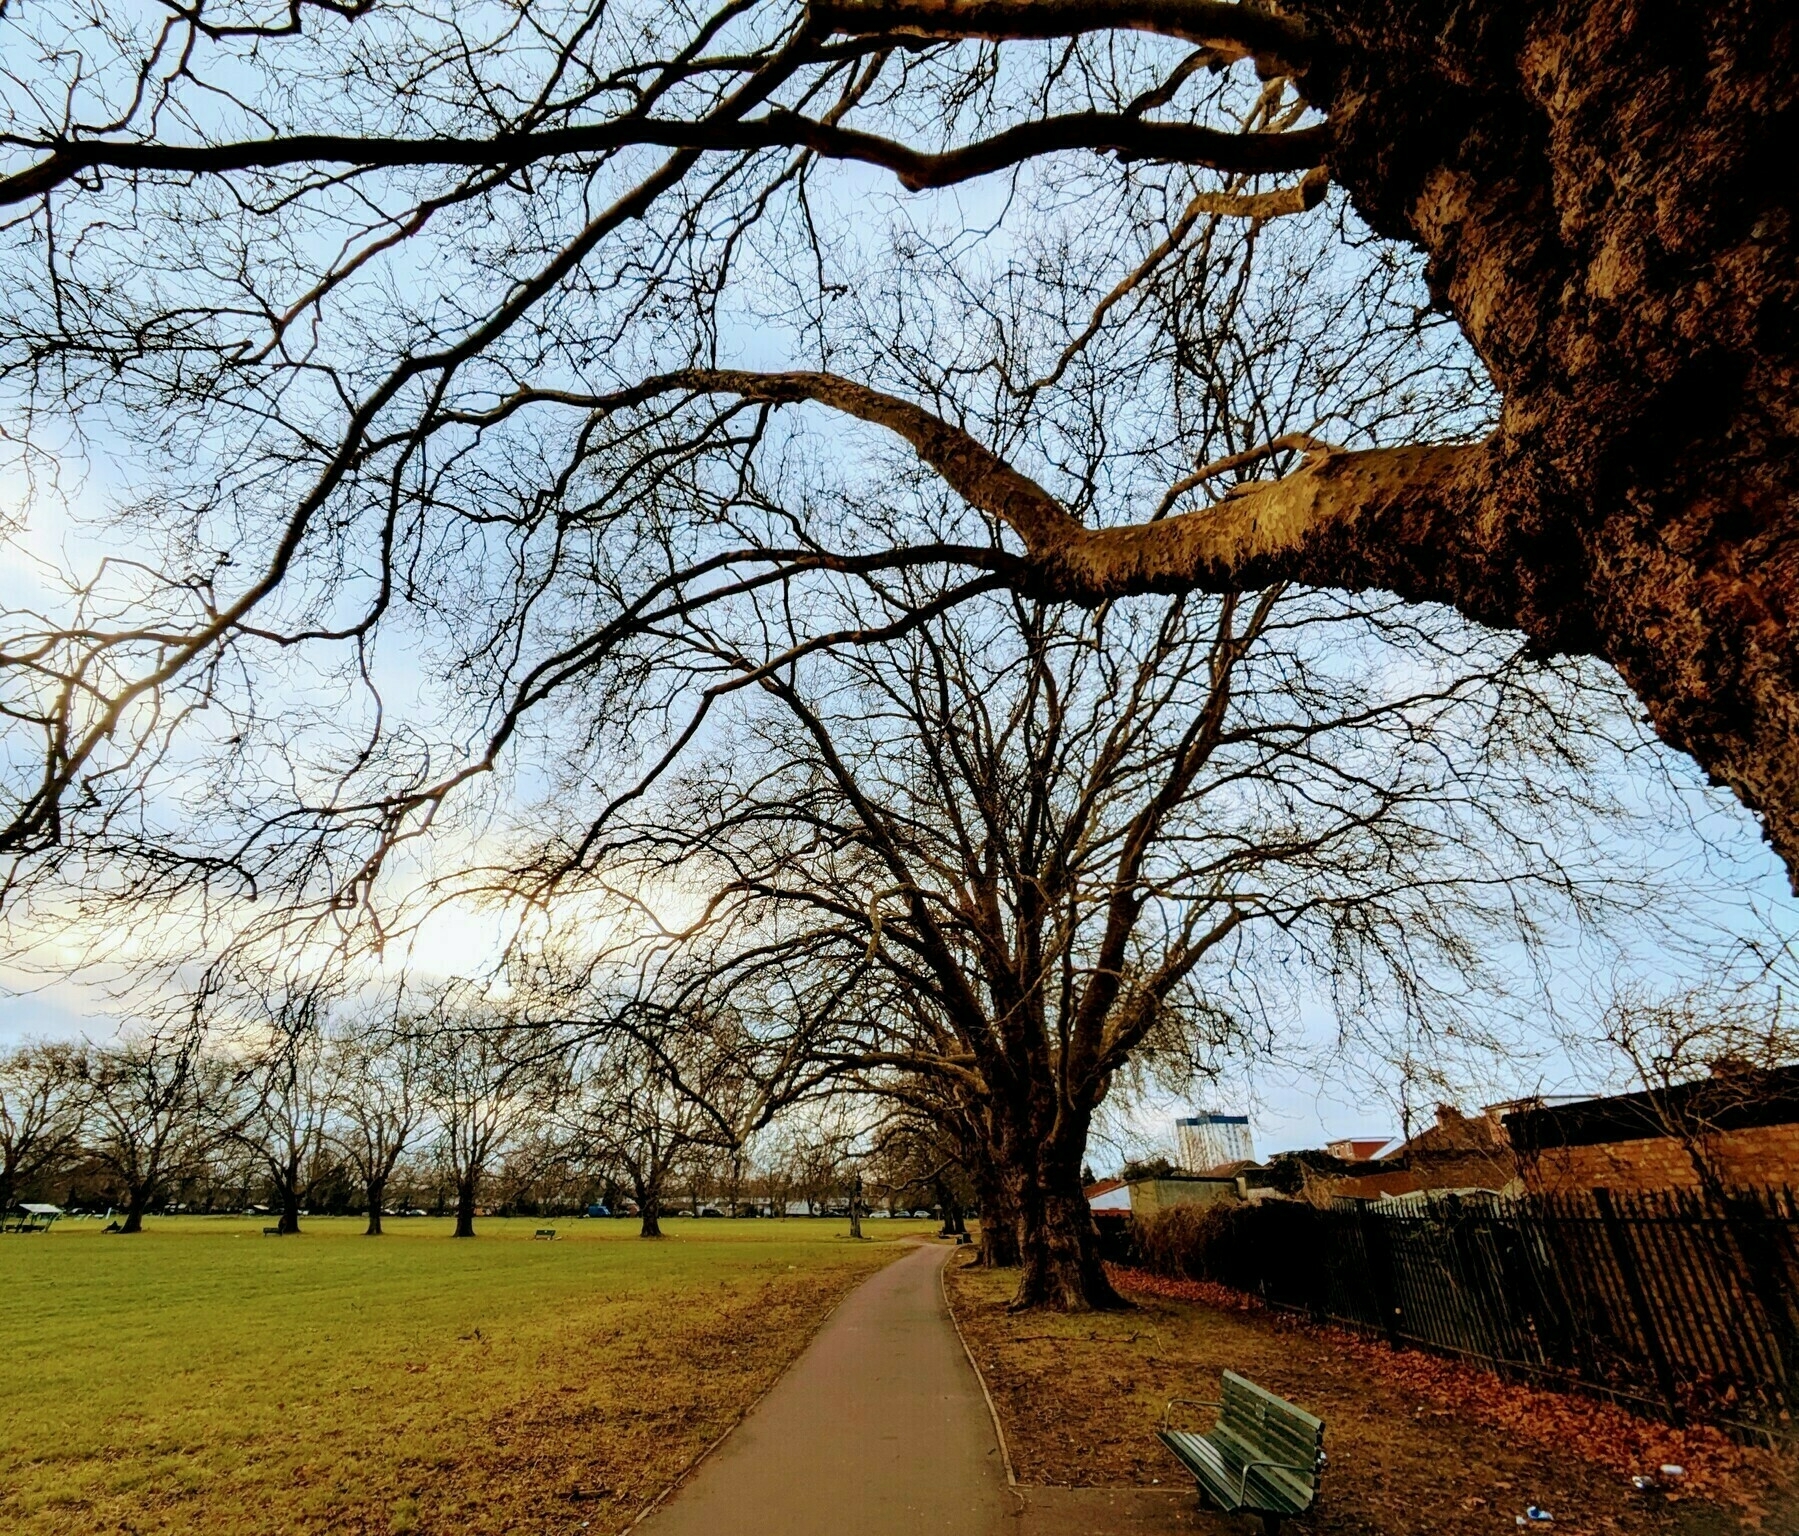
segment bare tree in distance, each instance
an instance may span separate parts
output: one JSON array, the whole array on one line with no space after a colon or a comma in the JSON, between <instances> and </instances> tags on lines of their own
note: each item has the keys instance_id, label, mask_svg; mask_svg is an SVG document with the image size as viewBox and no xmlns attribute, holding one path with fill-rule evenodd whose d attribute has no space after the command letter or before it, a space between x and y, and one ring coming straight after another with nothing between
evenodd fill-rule
<instances>
[{"instance_id":1,"label":"bare tree in distance","mask_svg":"<svg viewBox=\"0 0 1799 1536\"><path fill-rule=\"evenodd\" d=\"M1627 1065L1643 1097L1647 1132L1672 1137L1683 1151L1703 1192L1722 1210L1729 1205L1732 1186L1746 1181L1732 1170L1720 1144L1725 1136L1759 1111L1790 1109L1795 1096L1793 1086L1779 1070L1799 1064L1799 1029L1779 999L1743 998L1715 989L1656 996L1634 986L1613 999L1602 1020L1603 1039Z\"/></svg>"},{"instance_id":2,"label":"bare tree in distance","mask_svg":"<svg viewBox=\"0 0 1799 1536\"><path fill-rule=\"evenodd\" d=\"M382 1217L389 1186L402 1156L412 1146L424 1125L424 1046L417 1032L407 1026L403 1014L371 1026L366 1021L340 1022L329 1036L329 1048L339 1061L337 1142L360 1178L367 1204L366 1235L382 1236Z\"/></svg>"},{"instance_id":3,"label":"bare tree in distance","mask_svg":"<svg viewBox=\"0 0 1799 1536\"><path fill-rule=\"evenodd\" d=\"M638 1209L641 1237L658 1238L672 1178L685 1174L697 1210L700 1178L714 1165L727 1166L739 1178L746 1144L796 1095L792 1073L761 1061L762 1042L744 1027L737 1011L709 999L704 988L676 988L672 972L658 987L639 987L645 995L604 996L589 981L563 987L558 1025L577 1040L569 1060L572 1089L562 1115L571 1136L591 1160L623 1171Z\"/></svg>"},{"instance_id":4,"label":"bare tree in distance","mask_svg":"<svg viewBox=\"0 0 1799 1536\"><path fill-rule=\"evenodd\" d=\"M0 1057L0 1213L11 1210L20 1191L62 1164L79 1145L84 1110L78 1048L63 1042L28 1041Z\"/></svg>"},{"instance_id":5,"label":"bare tree in distance","mask_svg":"<svg viewBox=\"0 0 1799 1536\"><path fill-rule=\"evenodd\" d=\"M345 1063L323 1033L328 1000L313 988L274 1000L263 1017L248 1024L258 1038L246 1042L250 1054L240 1070L238 1092L244 1100L242 1109L231 1114L234 1138L253 1152L266 1171L278 1210L277 1231L283 1235L299 1234L301 1214L328 1149L340 1106Z\"/></svg>"},{"instance_id":6,"label":"bare tree in distance","mask_svg":"<svg viewBox=\"0 0 1799 1536\"><path fill-rule=\"evenodd\" d=\"M477 1203L484 1177L513 1140L525 1132L531 1122L550 1113L565 1074L564 1041L542 1027L527 1023L504 1004L485 1000L474 987L451 987L413 1021L422 1054L421 1096L436 1126L439 1150L454 1184L455 1237L474 1238Z\"/></svg>"},{"instance_id":7,"label":"bare tree in distance","mask_svg":"<svg viewBox=\"0 0 1799 1536\"><path fill-rule=\"evenodd\" d=\"M718 694L754 678L664 668L664 641L752 590L783 593L803 618L820 592L938 572L931 612L995 589L1092 606L1135 594L1304 584L1395 592L1525 636L1538 656L1603 657L1622 671L1663 736L1756 810L1789 870L1799 858L1793 391L1794 219L1782 154L1799 22L1775 0L1401 6L1392 0L1061 5L1042 0L738 2L719 7L523 8L486 28L434 9L309 5L228 26L203 9L97 18L51 5L7 12L3 203L12 281L0 310L0 377L21 427L20 470L47 487L68 457L130 445L154 470L107 545L119 558L10 615L0 650L9 738L0 837L18 881L59 880L153 902L202 886L235 900L302 889L334 920L372 894L391 855L459 793L556 736L553 706L584 678L608 679L575 740L653 777ZM1325 308L1397 272L1382 334L1418 343L1412 368L1380 373L1344 411L1215 444L1161 362L1210 344L1213 315L1191 302L1194 275L1278 246L1291 226L1342 233L1311 284ZM834 517L839 498L778 495L773 474L806 425L828 417L825 460L916 491L903 516ZM457 728L397 723L377 678L396 645L426 651ZM946 293L990 297L993 328L1038 331L1022 359L969 327ZM1419 406L1439 366L1489 383L1461 412ZM865 252L855 230L887 205L862 168L891 172L893 249ZM869 313L870 271L891 264L907 320ZM1065 440L1084 412L1118 433L1096 459ZM804 624L785 652L860 640ZM171 786L194 790L192 826L170 827ZM1433 315L1454 324L1464 350L1433 344ZM753 334L763 370L730 366Z\"/></svg>"},{"instance_id":8,"label":"bare tree in distance","mask_svg":"<svg viewBox=\"0 0 1799 1536\"><path fill-rule=\"evenodd\" d=\"M118 1182L124 1198L121 1231L128 1234L141 1232L144 1215L183 1169L192 1165L231 1128L216 1124L209 1112L225 1100L231 1072L206 1050L203 1030L191 1028L123 1037L106 1045L89 1045L77 1056L77 1070L88 1105L87 1151Z\"/></svg>"},{"instance_id":9,"label":"bare tree in distance","mask_svg":"<svg viewBox=\"0 0 1799 1536\"><path fill-rule=\"evenodd\" d=\"M985 1220L1015 1227L1021 1272L1015 1306L1114 1306L1079 1179L1093 1117L1120 1078L1159 1058L1183 1073L1262 1037L1282 972L1329 977L1345 1029L1390 1011L1475 1037L1506 986L1487 958L1508 944L1530 950L1550 913L1578 922L1640 898L1612 848L1582 841L1580 825L1623 817L1598 780L1539 771L1607 754L1605 720L1544 722L1533 671L1444 618L1276 587L1256 598L1138 600L1089 614L997 595L882 644L760 675L763 710L743 713L717 750L733 767L702 760L606 845L596 867L613 879L635 866L645 885L713 892L705 923L719 933L708 971L717 990L785 966L809 988L789 1014L814 1031L805 1051L844 1086L967 1113L996 1182L981 1192Z\"/></svg>"},{"instance_id":10,"label":"bare tree in distance","mask_svg":"<svg viewBox=\"0 0 1799 1536\"><path fill-rule=\"evenodd\" d=\"M936 1120L903 1110L881 1125L874 1137L869 1160L870 1186L891 1204L897 1202L907 1210L925 1204L939 1210L943 1223L941 1235L965 1235L965 1216L974 1188L962 1161L960 1148Z\"/></svg>"}]
</instances>

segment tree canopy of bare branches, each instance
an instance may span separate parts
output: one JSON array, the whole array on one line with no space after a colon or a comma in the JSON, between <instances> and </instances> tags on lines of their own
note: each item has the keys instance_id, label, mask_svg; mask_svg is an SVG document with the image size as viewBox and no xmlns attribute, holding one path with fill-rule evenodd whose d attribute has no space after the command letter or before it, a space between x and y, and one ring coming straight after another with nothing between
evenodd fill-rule
<instances>
[{"instance_id":1,"label":"tree canopy of bare branches","mask_svg":"<svg viewBox=\"0 0 1799 1536\"><path fill-rule=\"evenodd\" d=\"M1302 583L1442 602L1558 656L1600 655L1619 667L1663 734L1759 811L1782 858L1799 858L1799 766L1793 641L1792 210L1777 144L1790 113L1796 22L1776 0L1642 12L1618 0L1416 8L1379 0L1233 4L1212 0L743 0L679 6L303 4L7 11L0 133L8 288L0 307L0 379L19 480L48 497L81 463L126 465L101 561L11 603L0 658L6 738L0 836L14 883L46 876L165 901L202 884L240 903L302 888L341 914L459 797L532 754L569 691L603 676L578 740L608 750L621 794L666 762L731 678L663 664L705 613L772 592L806 615L820 592L935 573L933 596L886 634L994 589L1091 605L1134 594ZM1309 419L1223 440L1207 428L1202 359L1228 331L1217 314L1292 228L1336 237L1301 286L1368 378ZM1276 323L1260 338L1278 382L1306 371L1305 338ZM879 637L800 626L785 656ZM820 461L865 471L859 484L820 485Z\"/></svg>"},{"instance_id":2,"label":"tree canopy of bare branches","mask_svg":"<svg viewBox=\"0 0 1799 1536\"><path fill-rule=\"evenodd\" d=\"M1256 598L1132 599L1090 613L1003 594L970 601L887 642L760 673L758 695L687 772L588 853L593 875L636 891L669 890L701 908L686 939L705 955L692 988L725 997L781 979L795 999L759 1015L841 1084L896 1101L944 1129L979 1186L987 1228L1022 1265L1018 1305L1093 1306L1114 1301L1095 1252L1080 1177L1093 1117L1118 1081L1160 1058L1177 1081L1279 1028L1281 969L1333 980L1345 1029L1384 1013L1419 1015L1441 1030L1479 1032L1492 951L1534 943L1540 924L1640 899L1609 851L1568 831L1607 814L1606 798L1568 767L1607 747L1602 734L1544 725L1561 694L1506 648L1471 635L1455 618L1271 587ZM552 843L543 857L561 868L569 851Z\"/></svg>"}]
</instances>

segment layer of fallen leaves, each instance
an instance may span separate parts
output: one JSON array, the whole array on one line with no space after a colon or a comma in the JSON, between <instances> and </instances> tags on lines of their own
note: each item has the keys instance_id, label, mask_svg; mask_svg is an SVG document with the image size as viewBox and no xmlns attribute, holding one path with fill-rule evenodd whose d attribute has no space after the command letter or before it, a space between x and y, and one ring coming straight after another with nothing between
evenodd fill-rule
<instances>
[{"instance_id":1,"label":"layer of fallen leaves","mask_svg":"<svg viewBox=\"0 0 1799 1536\"><path fill-rule=\"evenodd\" d=\"M1127 1274L1115 1277L1136 1303L1130 1311L1074 1314L1008 1311L1015 1278L1003 1272L955 1268L947 1278L955 1313L1001 1418L1020 1483L1096 1488L1191 1487L1188 1476L1155 1436L1170 1398L1216 1398L1220 1371L1235 1369L1324 1419L1330 1459L1319 1501L1293 1529L1299 1536L1519 1536L1515 1526L1532 1504L1552 1510L1558 1536L1723 1536L1755 1529L1754 1454L1725 1444L1724 1456L1746 1460L1737 1488L1752 1498L1733 1507L1685 1486L1678 1498L1633 1490L1629 1474L1593 1458L1593 1442L1610 1434L1637 1434L1646 1426L1599 1415L1540 1434L1520 1433L1512 1411L1533 1419L1586 1406L1488 1394L1505 1385L1461 1365L1439 1374L1431 1356L1397 1361L1383 1344L1273 1313L1240 1296L1146 1278L1139 1288ZM1799 1520L1771 1500L1760 1528L1767 1536L1799 1536ZM1177 1409L1184 1422L1202 1428L1208 1410ZM1415 1362L1427 1373L1419 1377L1396 1373ZM1639 1445L1659 1461L1663 1446Z\"/></svg>"},{"instance_id":2,"label":"layer of fallen leaves","mask_svg":"<svg viewBox=\"0 0 1799 1536\"><path fill-rule=\"evenodd\" d=\"M1114 1284L1124 1293L1200 1304L1221 1310L1257 1314L1262 1325L1298 1334L1436 1405L1545 1451L1570 1452L1620 1475L1656 1475L1663 1464L1682 1467L1686 1475L1667 1489L1669 1498L1694 1496L1732 1505L1752 1520L1762 1518L1769 1489L1783 1477L1779 1457L1741 1444L1713 1426L1677 1427L1637 1415L1611 1403L1509 1381L1476 1366L1414 1350L1394 1349L1348 1329L1313 1322L1216 1283L1165 1276L1134 1268L1107 1266Z\"/></svg>"}]
</instances>

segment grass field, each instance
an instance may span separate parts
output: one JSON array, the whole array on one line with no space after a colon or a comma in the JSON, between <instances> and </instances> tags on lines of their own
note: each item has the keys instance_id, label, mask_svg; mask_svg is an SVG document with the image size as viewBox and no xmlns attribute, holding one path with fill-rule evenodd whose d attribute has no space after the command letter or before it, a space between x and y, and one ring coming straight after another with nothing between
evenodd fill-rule
<instances>
[{"instance_id":1,"label":"grass field","mask_svg":"<svg viewBox=\"0 0 1799 1536\"><path fill-rule=\"evenodd\" d=\"M299 1238L263 1239L260 1219L178 1218L151 1222L142 1237L101 1236L97 1224L65 1223L48 1235L0 1238L0 1529L23 1536L75 1533L380 1533L617 1531L781 1372L842 1293L898 1253L893 1240L927 1223L869 1222L872 1242L850 1243L841 1221L669 1221L663 1242L641 1242L631 1221L559 1221L557 1242L533 1242L534 1220L483 1220L474 1242L452 1240L448 1221L413 1218L371 1241L356 1220L311 1220Z\"/></svg>"}]
</instances>

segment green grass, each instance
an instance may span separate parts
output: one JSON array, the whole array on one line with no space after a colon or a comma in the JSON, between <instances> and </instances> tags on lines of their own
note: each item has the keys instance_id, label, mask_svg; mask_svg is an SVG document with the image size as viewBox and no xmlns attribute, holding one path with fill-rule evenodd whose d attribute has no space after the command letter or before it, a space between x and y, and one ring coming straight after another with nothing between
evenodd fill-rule
<instances>
[{"instance_id":1,"label":"green grass","mask_svg":"<svg viewBox=\"0 0 1799 1536\"><path fill-rule=\"evenodd\" d=\"M102 1236L96 1223L64 1223L47 1236L0 1237L0 1337L6 1341L0 1399L0 1528L25 1536L112 1531L142 1533L402 1532L618 1529L780 1373L836 1298L895 1254L893 1240L927 1223L869 1222L870 1243L849 1243L840 1220L670 1220L662 1243L637 1240L634 1221L485 1219L474 1242L453 1241L448 1220L403 1219L378 1241L360 1237L361 1221L312 1219L300 1237L263 1239L260 1219L178 1218L150 1222L141 1237ZM554 1243L531 1239L547 1223L562 1234Z\"/></svg>"}]
</instances>

